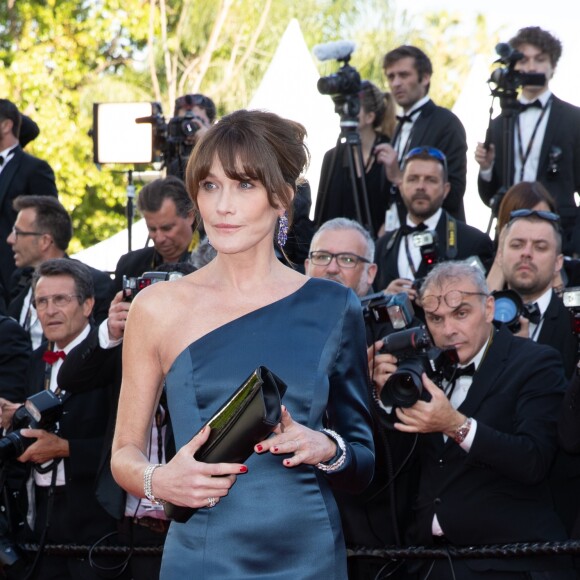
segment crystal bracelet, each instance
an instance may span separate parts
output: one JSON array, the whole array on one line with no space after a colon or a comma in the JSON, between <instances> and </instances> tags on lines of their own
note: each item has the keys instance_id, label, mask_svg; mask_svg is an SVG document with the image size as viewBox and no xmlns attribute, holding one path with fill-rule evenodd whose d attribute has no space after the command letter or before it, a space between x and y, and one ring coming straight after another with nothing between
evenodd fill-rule
<instances>
[{"instance_id":1,"label":"crystal bracelet","mask_svg":"<svg viewBox=\"0 0 580 580\"><path fill-rule=\"evenodd\" d=\"M151 464L146 467L143 477L144 485L144 494L148 500L155 504L162 505L166 502L165 501L154 496L152 490L152 477L154 472L157 468L162 466L162 464Z\"/></svg>"},{"instance_id":2,"label":"crystal bracelet","mask_svg":"<svg viewBox=\"0 0 580 580\"><path fill-rule=\"evenodd\" d=\"M336 471L342 467L346 460L346 446L343 438L339 434L332 430L326 428L321 430L322 432L335 442L341 454L337 453L338 457L330 464L321 462L316 464L316 468L328 473Z\"/></svg>"}]
</instances>

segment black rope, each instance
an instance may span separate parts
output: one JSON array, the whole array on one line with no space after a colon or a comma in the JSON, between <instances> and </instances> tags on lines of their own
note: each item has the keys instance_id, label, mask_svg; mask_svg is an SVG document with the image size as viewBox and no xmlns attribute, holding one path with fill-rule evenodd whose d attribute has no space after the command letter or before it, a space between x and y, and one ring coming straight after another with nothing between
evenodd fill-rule
<instances>
[{"instance_id":1,"label":"black rope","mask_svg":"<svg viewBox=\"0 0 580 580\"><path fill-rule=\"evenodd\" d=\"M545 555L559 555L580 554L580 540L569 540L560 542L541 542L491 545L479 546L455 546L451 544L435 547L416 546L404 547L389 547L378 549L374 549L362 547L349 547L346 554L350 557L372 557L384 559L441 559L449 556L459 559L510 558L525 557Z\"/></svg>"},{"instance_id":2,"label":"black rope","mask_svg":"<svg viewBox=\"0 0 580 580\"><path fill-rule=\"evenodd\" d=\"M370 557L386 559L424 559L445 558L449 555L454 558L462 559L503 558L511 558L550 555L568 555L580 554L580 540L569 540L558 542L539 542L489 545L481 546L456 546L449 544L437 547L421 546L375 548L357 547L347 547L347 553L348 557ZM92 546L61 544L46 544L43 551L49 554L68 556L87 556L92 547L92 553L106 555L123 555L128 553L132 550L135 555L158 556L163 552L163 545L146 547L130 546ZM37 552L39 548L38 544L22 544L18 547L25 552Z\"/></svg>"}]
</instances>

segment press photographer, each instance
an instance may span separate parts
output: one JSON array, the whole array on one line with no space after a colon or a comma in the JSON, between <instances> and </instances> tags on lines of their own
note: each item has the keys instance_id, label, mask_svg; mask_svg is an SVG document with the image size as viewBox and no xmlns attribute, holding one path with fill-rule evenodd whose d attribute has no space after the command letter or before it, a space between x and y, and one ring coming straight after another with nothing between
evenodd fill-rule
<instances>
[{"instance_id":1,"label":"press photographer","mask_svg":"<svg viewBox=\"0 0 580 580\"><path fill-rule=\"evenodd\" d=\"M395 110L394 101L391 94L382 92L377 86L368 81L361 81L358 71L348 63L355 44L344 41L315 46L314 52L320 60L336 59L344 64L337 72L318 80L318 88L321 94L330 94L340 117L340 133L335 147L325 153L322 165L314 220L318 227L324 222L339 216L356 220L368 229L374 239L382 228L389 198L390 184L381 165L377 163L375 149L377 145L389 142L393 134L395 123Z\"/></svg>"},{"instance_id":2,"label":"press photographer","mask_svg":"<svg viewBox=\"0 0 580 580\"><path fill-rule=\"evenodd\" d=\"M47 342L33 353L29 373L29 383L25 408L14 409L15 427L20 428L1 440L4 457L18 455L18 461L6 461L8 475L21 464L26 464L27 480L8 492L15 501L11 508L21 522L18 541L31 541L35 543L89 545L116 528L113 521L96 501L94 488L109 412L108 393L103 389L80 394L70 394L60 390L56 375L66 355L90 333L89 321L94 302L94 293L91 273L83 263L67 259L54 259L43 262L38 268L33 279L34 304ZM46 554L40 548L35 557L36 572L33 578L94 579L99 578L86 560L77 556ZM34 502L35 517L32 522L27 518L28 502ZM26 482L33 493L27 495ZM3 422L8 420L7 413L3 413ZM15 485L14 478L6 485Z\"/></svg>"},{"instance_id":3,"label":"press photographer","mask_svg":"<svg viewBox=\"0 0 580 580\"><path fill-rule=\"evenodd\" d=\"M478 182L479 195L484 203L492 208L493 215L497 212L502 194L512 185L524 181L540 181L556 200L563 231L563 253L574 257L580 253L580 211L576 206L574 194L580 191L577 177L580 173L580 108L563 101L551 92L550 85L562 53L562 45L559 39L540 27L521 28L509 42L498 45L499 67L493 72L490 80L495 87L492 93L500 97L503 112L490 122L485 143L478 143L474 156L480 167Z\"/></svg>"},{"instance_id":4,"label":"press photographer","mask_svg":"<svg viewBox=\"0 0 580 580\"><path fill-rule=\"evenodd\" d=\"M419 398L413 406L395 408L397 430L409 434L420 434L420 477L415 509L415 521L408 538L409 545L438 545L452 547L457 546L564 540L568 536L549 499L548 472L557 447L556 422L566 383L558 353L554 349L514 336L504 326L498 330L493 327L494 301L488 293L483 271L466 263L450 261L436 265L426 278L419 295L434 345L440 349L456 348L460 365L453 379L443 381L440 387L424 373L421 384L431 400ZM538 577L549 579L574 578L567 559L541 556L532 557L474 560L453 558L417 561L410 567L420 569L420 577L432 580L500 578L517 578L519 573L543 572Z\"/></svg>"},{"instance_id":5,"label":"press photographer","mask_svg":"<svg viewBox=\"0 0 580 580\"><path fill-rule=\"evenodd\" d=\"M417 147L406 154L402 168L403 174L400 192L407 211L406 222L401 228L387 233L378 240L375 258L378 268L375 287L391 294L406 292L413 301L417 298L417 289L414 282L423 278L435 262L479 256L486 268L492 263L493 245L488 235L457 220L441 207L450 189L447 172L447 159L440 150L432 147Z\"/></svg>"},{"instance_id":6,"label":"press photographer","mask_svg":"<svg viewBox=\"0 0 580 580\"><path fill-rule=\"evenodd\" d=\"M190 154L200 136L204 134L216 118L216 107L211 98L201 94L188 94L176 98L173 116L166 122L160 105L156 102L156 110L153 116L135 119L137 123L151 123L153 130L154 149L162 152L163 159L168 175L176 176L183 180L185 167Z\"/></svg>"}]
</instances>

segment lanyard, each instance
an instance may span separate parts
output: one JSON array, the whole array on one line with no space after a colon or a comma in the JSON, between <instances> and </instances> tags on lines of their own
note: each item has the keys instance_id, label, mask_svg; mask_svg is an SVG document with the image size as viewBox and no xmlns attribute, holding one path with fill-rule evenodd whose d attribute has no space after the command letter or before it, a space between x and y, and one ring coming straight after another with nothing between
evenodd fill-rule
<instances>
[{"instance_id":1,"label":"lanyard","mask_svg":"<svg viewBox=\"0 0 580 580\"><path fill-rule=\"evenodd\" d=\"M542 108L542 111L536 123L524 154L522 144L520 121L519 114L516 120L516 125L518 137L518 154L521 164L519 182L523 181L525 165L528 159L539 127L551 103L551 95L550 98L546 104L546 106Z\"/></svg>"}]
</instances>

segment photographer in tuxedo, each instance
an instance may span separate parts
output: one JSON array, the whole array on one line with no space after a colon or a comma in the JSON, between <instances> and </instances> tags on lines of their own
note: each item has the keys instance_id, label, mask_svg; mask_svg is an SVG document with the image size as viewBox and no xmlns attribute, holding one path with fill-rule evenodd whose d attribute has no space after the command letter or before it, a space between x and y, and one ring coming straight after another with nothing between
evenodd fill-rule
<instances>
[{"instance_id":1,"label":"photographer in tuxedo","mask_svg":"<svg viewBox=\"0 0 580 580\"><path fill-rule=\"evenodd\" d=\"M403 433L420 433L420 477L415 509L415 521L409 537L410 544L445 546L484 545L523 542L561 541L568 537L552 505L548 487L548 474L557 446L557 417L566 385L559 354L553 349L513 335L507 328L494 329L494 299L488 293L484 275L479 268L460 262L438 263L422 284L420 297L428 328L436 348L456 350L459 362L453 376L440 376L440 388L426 373L422 373L422 393L416 392L413 405L396 407L396 428ZM567 558L540 556L516 558L461 559L439 559L416 564L421 568L419 577L431 580L480 580L487 578L506 580L539 579L559 580L575 578ZM402 380L395 365L390 379ZM393 388L388 382L384 389Z\"/></svg>"}]
</instances>

